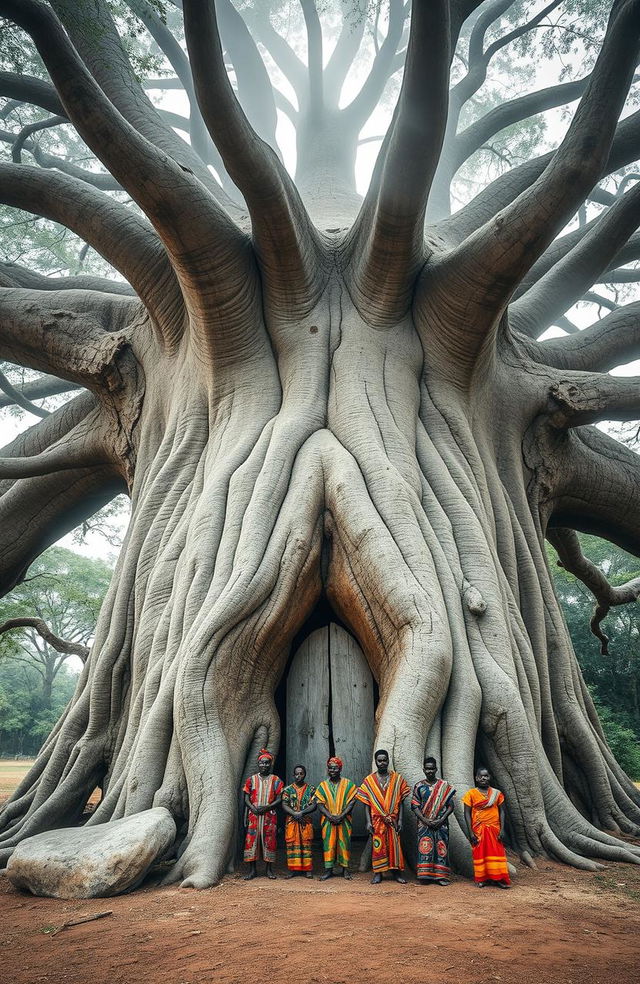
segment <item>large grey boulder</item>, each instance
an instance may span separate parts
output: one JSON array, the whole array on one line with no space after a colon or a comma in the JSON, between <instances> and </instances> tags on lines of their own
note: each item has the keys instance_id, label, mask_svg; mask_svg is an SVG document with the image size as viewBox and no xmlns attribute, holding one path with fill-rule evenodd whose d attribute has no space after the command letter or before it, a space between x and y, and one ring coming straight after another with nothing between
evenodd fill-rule
<instances>
[{"instance_id":1,"label":"large grey boulder","mask_svg":"<svg viewBox=\"0 0 640 984\"><path fill-rule=\"evenodd\" d=\"M162 806L100 825L61 829L42 833L26 839L15 848L7 867L7 875L13 885L39 896L66 898L108 897L128 891L140 882L156 859L161 858L174 842L176 835L176 825L169 811Z\"/></svg>"}]
</instances>

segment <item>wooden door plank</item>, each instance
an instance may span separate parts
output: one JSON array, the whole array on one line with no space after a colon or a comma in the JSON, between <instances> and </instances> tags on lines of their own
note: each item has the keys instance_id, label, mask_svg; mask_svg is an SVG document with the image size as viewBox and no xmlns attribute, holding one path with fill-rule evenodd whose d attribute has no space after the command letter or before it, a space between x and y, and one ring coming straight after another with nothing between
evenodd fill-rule
<instances>
[{"instance_id":1,"label":"wooden door plank","mask_svg":"<svg viewBox=\"0 0 640 984\"><path fill-rule=\"evenodd\" d=\"M371 770L374 734L374 696L373 679L365 657L356 639L338 624L331 623L329 630L329 642L331 681L331 710L333 741L336 753L344 762L343 774L358 784ZM359 805L354 812L354 835L361 836L365 835L364 812Z\"/></svg>"},{"instance_id":2,"label":"wooden door plank","mask_svg":"<svg viewBox=\"0 0 640 984\"><path fill-rule=\"evenodd\" d=\"M287 681L286 783L292 782L294 765L302 764L307 768L307 780L316 786L326 775L326 763L329 753L329 627L323 627L310 634L304 641L293 658ZM316 813L313 818L318 822Z\"/></svg>"}]
</instances>

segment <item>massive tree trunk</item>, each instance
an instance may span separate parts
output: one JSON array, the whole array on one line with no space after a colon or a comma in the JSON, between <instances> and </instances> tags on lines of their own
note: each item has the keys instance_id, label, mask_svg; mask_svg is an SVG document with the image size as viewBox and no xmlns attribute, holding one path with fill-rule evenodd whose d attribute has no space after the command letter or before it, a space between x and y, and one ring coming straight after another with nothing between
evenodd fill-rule
<instances>
[{"instance_id":1,"label":"massive tree trunk","mask_svg":"<svg viewBox=\"0 0 640 984\"><path fill-rule=\"evenodd\" d=\"M131 524L74 699L0 819L0 860L24 837L74 820L98 783L105 794L89 823L102 823L164 804L182 826L180 856L169 877L198 888L222 877L233 855L239 783L258 746L279 747L280 722L273 699L295 637L326 602L357 639L379 688L374 745L388 747L395 768L416 779L426 747L459 790L470 786L477 762L487 762L507 797L510 845L526 861L540 854L592 869L600 858L640 861L640 850L614 836L640 833L640 794L612 757L578 667L546 564L543 538L549 525L596 530L640 554L637 458L589 425L600 419L635 419L640 404L637 381L607 376L607 358L630 359L638 350L638 332L606 327L606 355L599 331L544 344L509 325L508 300L606 168L613 136L637 58L640 18L638 0L615 2L603 50L567 136L552 160L499 213L462 235L447 224L424 227L424 215L444 136L450 56L461 17L482 3L415 3L402 90L373 178L355 221L335 227L335 201L313 198L314 221L278 158L253 132L227 81L213 3L183 2L194 87L202 116L251 217L251 236L241 231L190 169L121 116L88 73L49 8L33 0L1 0L0 10L31 32L67 113L85 140L150 219L151 226L86 186L65 207L65 219L124 272L140 299L86 291L0 290L0 342L5 358L86 386L90 391L35 427L0 459L5 516L49 502L52 521L79 507L86 489L127 482L132 500ZM60 214L51 186L34 178L22 195L14 189L15 165L3 165L12 203ZM456 823L451 838L456 862L463 867L469 849ZM15 556L2 564L7 587L23 568ZM31 535L23 548L27 560L42 538Z\"/></svg>"}]
</instances>

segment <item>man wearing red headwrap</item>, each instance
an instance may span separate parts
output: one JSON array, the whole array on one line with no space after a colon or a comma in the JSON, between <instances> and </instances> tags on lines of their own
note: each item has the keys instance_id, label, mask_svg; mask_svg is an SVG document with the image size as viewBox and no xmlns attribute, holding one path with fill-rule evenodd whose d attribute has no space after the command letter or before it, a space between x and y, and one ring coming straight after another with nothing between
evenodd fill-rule
<instances>
[{"instance_id":1,"label":"man wearing red headwrap","mask_svg":"<svg viewBox=\"0 0 640 984\"><path fill-rule=\"evenodd\" d=\"M281 779L272 774L273 756L268 750L262 749L258 755L258 773L247 778L243 788L245 807L245 822L246 828L244 852L244 860L250 863L250 868L245 880L251 880L257 876L256 862L261 856L265 862L265 872L268 878L275 879L272 866L275 861L277 824L276 807L280 804L284 785Z\"/></svg>"},{"instance_id":2,"label":"man wearing red headwrap","mask_svg":"<svg viewBox=\"0 0 640 984\"><path fill-rule=\"evenodd\" d=\"M326 880L332 876L335 863L342 867L343 878L351 878L349 871L350 848L352 824L351 813L355 804L356 786L351 780L341 777L343 762L339 757L333 756L327 760L328 779L321 782L316 790L315 795L322 818L321 825L325 871L319 880Z\"/></svg>"}]
</instances>

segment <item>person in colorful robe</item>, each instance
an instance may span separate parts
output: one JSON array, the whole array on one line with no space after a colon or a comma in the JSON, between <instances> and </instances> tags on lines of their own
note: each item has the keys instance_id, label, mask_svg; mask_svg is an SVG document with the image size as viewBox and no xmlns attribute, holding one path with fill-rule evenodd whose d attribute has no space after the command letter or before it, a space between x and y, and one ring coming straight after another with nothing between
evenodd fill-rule
<instances>
[{"instance_id":1,"label":"person in colorful robe","mask_svg":"<svg viewBox=\"0 0 640 984\"><path fill-rule=\"evenodd\" d=\"M387 750L381 749L375 752L374 759L377 771L366 777L357 791L357 797L365 806L367 829L372 837L372 865L374 874L371 883L380 884L384 871L391 871L393 878L401 884L406 884L406 880L401 873L405 865L400 839L402 827L402 802L410 794L411 790L405 779L398 773L389 770L389 756Z\"/></svg>"},{"instance_id":2,"label":"person in colorful robe","mask_svg":"<svg viewBox=\"0 0 640 984\"><path fill-rule=\"evenodd\" d=\"M437 763L434 757L427 757L424 761L425 780L421 780L414 786L411 803L411 808L417 820L418 852L416 873L420 883L446 886L450 884L450 870L448 853L449 833L448 819L454 808L455 789L443 779L437 777Z\"/></svg>"},{"instance_id":3,"label":"person in colorful robe","mask_svg":"<svg viewBox=\"0 0 640 984\"><path fill-rule=\"evenodd\" d=\"M472 847L472 854L474 870L474 879L478 887L482 888L491 883L502 889L510 888L510 880L505 851L503 844L505 820L504 795L501 791L491 786L491 777L487 768L479 768L475 776L476 786L466 792L462 798L467 835Z\"/></svg>"},{"instance_id":4,"label":"person in colorful robe","mask_svg":"<svg viewBox=\"0 0 640 984\"><path fill-rule=\"evenodd\" d=\"M250 864L249 872L245 877L245 881L257 877L257 862L261 857L265 862L265 874L270 879L276 879L273 869L276 852L277 821L276 808L281 801L284 784L281 779L272 773L273 756L267 749L262 749L257 756L258 773L247 778L243 787L245 807L246 829L244 849L244 860Z\"/></svg>"},{"instance_id":5,"label":"person in colorful robe","mask_svg":"<svg viewBox=\"0 0 640 984\"><path fill-rule=\"evenodd\" d=\"M308 878L312 878L312 855L313 825L310 814L318 808L314 797L315 787L306 783L306 768L298 764L293 770L294 782L284 789L282 795L282 808L286 815L285 830L285 843L289 873L286 877L291 878L298 874L304 875Z\"/></svg>"},{"instance_id":6,"label":"person in colorful robe","mask_svg":"<svg viewBox=\"0 0 640 984\"><path fill-rule=\"evenodd\" d=\"M343 761L338 757L334 756L327 760L328 779L321 782L314 793L321 815L321 831L323 843L323 859L325 871L319 880L323 881L332 878L336 864L342 868L342 874L345 879L351 879L349 869L352 823L352 811L355 804L357 787L354 782L342 776Z\"/></svg>"}]
</instances>

